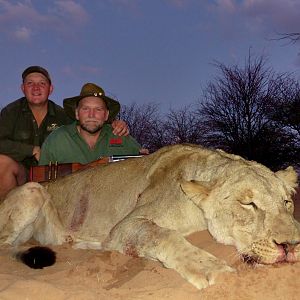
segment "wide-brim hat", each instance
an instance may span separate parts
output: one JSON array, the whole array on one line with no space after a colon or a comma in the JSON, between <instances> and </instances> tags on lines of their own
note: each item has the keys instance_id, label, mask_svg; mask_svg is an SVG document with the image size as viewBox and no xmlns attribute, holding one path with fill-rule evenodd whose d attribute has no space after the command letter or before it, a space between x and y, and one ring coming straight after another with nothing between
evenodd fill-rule
<instances>
[{"instance_id":1,"label":"wide-brim hat","mask_svg":"<svg viewBox=\"0 0 300 300\"><path fill-rule=\"evenodd\" d=\"M80 100L86 97L93 96L101 98L106 104L109 111L109 117L107 121L110 122L115 119L120 110L120 103L117 101L105 95L105 94L104 90L100 87L93 83L87 83L83 85L79 96L76 96L64 99L63 102L64 109L67 115L73 119L76 119L75 112L76 107L77 107Z\"/></svg>"}]
</instances>

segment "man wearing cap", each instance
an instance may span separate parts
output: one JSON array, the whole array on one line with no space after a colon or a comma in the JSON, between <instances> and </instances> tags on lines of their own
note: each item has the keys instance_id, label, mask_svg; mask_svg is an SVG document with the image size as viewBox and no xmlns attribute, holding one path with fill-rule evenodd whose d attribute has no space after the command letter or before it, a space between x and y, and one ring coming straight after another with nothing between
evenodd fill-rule
<instances>
[{"instance_id":1,"label":"man wearing cap","mask_svg":"<svg viewBox=\"0 0 300 300\"><path fill-rule=\"evenodd\" d=\"M96 160L103 156L120 155L134 155L139 154L141 147L131 136L124 136L120 137L113 134L112 126L108 122L118 114L120 107L119 102L107 96L102 88L92 83L85 83L82 88L79 96L64 99L64 108L67 114L76 121L68 125L62 126L49 135L42 146L41 157L39 163L41 165L47 165L51 162L64 163L69 163L78 162L82 164L86 164Z\"/></svg>"},{"instance_id":2,"label":"man wearing cap","mask_svg":"<svg viewBox=\"0 0 300 300\"><path fill-rule=\"evenodd\" d=\"M40 157L40 149L42 144L48 135L55 129L64 124L68 124L72 122L61 107L57 105L47 98L53 92L53 87L50 76L47 70L39 66L29 66L22 74L22 80L21 89L24 94L23 97L9 104L3 108L0 114L0 202L12 187L25 183L27 179L27 173L30 166L37 165ZM117 122L117 134L128 134L128 130L125 123L121 120L121 124Z\"/></svg>"}]
</instances>

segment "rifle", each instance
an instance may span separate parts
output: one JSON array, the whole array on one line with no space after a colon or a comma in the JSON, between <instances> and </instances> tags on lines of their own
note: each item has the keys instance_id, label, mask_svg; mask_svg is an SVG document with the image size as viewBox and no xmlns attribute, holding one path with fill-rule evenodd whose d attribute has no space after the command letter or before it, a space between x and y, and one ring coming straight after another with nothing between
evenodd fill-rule
<instances>
[{"instance_id":1,"label":"rifle","mask_svg":"<svg viewBox=\"0 0 300 300\"><path fill-rule=\"evenodd\" d=\"M79 170L82 170L96 166L100 164L106 164L123 160L131 158L141 157L145 155L112 155L114 156L101 157L97 160L86 164L74 163L59 163L55 162L55 163L51 162L47 165L36 166L32 166L29 171L29 181L40 182L52 181L58 179L56 178L62 177L75 172Z\"/></svg>"}]
</instances>

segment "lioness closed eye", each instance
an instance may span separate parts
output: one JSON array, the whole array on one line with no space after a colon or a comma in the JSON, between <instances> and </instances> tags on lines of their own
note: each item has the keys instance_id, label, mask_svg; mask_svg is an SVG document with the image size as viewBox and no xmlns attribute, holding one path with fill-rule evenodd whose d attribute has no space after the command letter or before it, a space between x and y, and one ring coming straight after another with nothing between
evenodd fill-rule
<instances>
[{"instance_id":1,"label":"lioness closed eye","mask_svg":"<svg viewBox=\"0 0 300 300\"><path fill-rule=\"evenodd\" d=\"M266 264L297 261L300 257L300 225L293 217L293 202L291 198L297 185L296 172L290 167L275 173L262 165L218 150L210 150L194 145L175 145L166 147L146 157L132 159L85 170L46 184L28 183L12 191L0 206L0 242L15 245L33 238L43 245L48 244L53 245L71 241L76 248L92 248L102 250L117 250L124 254L144 257L160 261L167 267L175 270L196 287L200 289L212 284L219 273L233 271L227 264L209 253L192 245L184 237L196 231L207 229L218 242L229 245L234 245L245 260Z\"/></svg>"}]
</instances>

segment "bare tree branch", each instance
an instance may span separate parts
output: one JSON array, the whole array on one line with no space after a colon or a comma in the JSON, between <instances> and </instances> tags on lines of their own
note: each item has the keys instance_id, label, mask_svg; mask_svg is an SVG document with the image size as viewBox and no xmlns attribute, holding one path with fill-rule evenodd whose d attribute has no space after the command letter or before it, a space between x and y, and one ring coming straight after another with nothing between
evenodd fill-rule
<instances>
[{"instance_id":1,"label":"bare tree branch","mask_svg":"<svg viewBox=\"0 0 300 300\"><path fill-rule=\"evenodd\" d=\"M227 66L221 63L216 63L217 68L220 70L220 75L213 81L209 83L204 93L204 100L198 105L198 115L203 121L203 127L206 127L205 139L207 144L216 147L241 155L249 159L257 160L271 167L276 168L285 162L291 161L296 157L294 149L296 149L295 136L291 131L287 131L282 125L273 118L270 117L276 109L277 98L281 94L282 96L283 82L287 82L288 74L275 74L273 70L266 66L264 57L258 57L254 58L249 54L244 66L240 67L236 65L232 66Z\"/></svg>"},{"instance_id":2,"label":"bare tree branch","mask_svg":"<svg viewBox=\"0 0 300 300\"><path fill-rule=\"evenodd\" d=\"M300 41L300 33L298 32L299 33L295 32L297 33L287 33L279 34L279 37L277 38L271 39L274 40L287 40L291 43L293 44L299 41Z\"/></svg>"}]
</instances>

